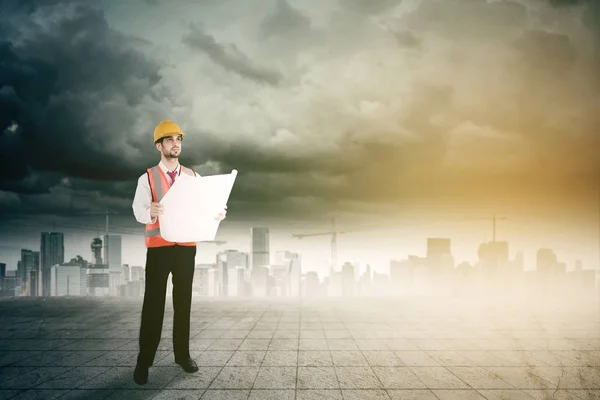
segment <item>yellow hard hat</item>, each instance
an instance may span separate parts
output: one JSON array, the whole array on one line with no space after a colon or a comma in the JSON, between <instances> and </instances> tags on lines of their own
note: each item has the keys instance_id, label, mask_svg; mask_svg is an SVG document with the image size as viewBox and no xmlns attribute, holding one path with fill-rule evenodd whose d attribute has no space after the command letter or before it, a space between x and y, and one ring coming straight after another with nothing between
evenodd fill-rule
<instances>
[{"instance_id":1,"label":"yellow hard hat","mask_svg":"<svg viewBox=\"0 0 600 400\"><path fill-rule=\"evenodd\" d=\"M160 138L176 135L180 135L184 136L184 134L180 127L174 122L169 120L162 120L156 127L154 131L154 142L156 143Z\"/></svg>"}]
</instances>

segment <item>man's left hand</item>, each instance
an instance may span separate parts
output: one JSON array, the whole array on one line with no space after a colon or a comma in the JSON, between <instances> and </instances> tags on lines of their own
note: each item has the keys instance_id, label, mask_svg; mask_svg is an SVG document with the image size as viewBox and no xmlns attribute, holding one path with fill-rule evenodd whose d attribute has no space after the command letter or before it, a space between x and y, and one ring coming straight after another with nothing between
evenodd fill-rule
<instances>
[{"instance_id":1,"label":"man's left hand","mask_svg":"<svg viewBox=\"0 0 600 400\"><path fill-rule=\"evenodd\" d=\"M219 212L215 218L215 220L220 221L221 221L226 218L226 212L227 214L226 208L228 207L226 207L220 212Z\"/></svg>"}]
</instances>

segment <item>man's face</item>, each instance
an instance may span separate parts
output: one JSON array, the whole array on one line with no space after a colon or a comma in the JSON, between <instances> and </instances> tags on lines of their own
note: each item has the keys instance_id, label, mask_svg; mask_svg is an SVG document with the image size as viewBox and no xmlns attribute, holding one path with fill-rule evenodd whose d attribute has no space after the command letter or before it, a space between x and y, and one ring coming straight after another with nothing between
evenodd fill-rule
<instances>
[{"instance_id":1,"label":"man's face","mask_svg":"<svg viewBox=\"0 0 600 400\"><path fill-rule=\"evenodd\" d=\"M162 140L162 144L158 142L157 147L158 149L167 159L172 158L178 158L180 154L181 150L182 142L182 135L175 135L173 136L166 137Z\"/></svg>"}]
</instances>

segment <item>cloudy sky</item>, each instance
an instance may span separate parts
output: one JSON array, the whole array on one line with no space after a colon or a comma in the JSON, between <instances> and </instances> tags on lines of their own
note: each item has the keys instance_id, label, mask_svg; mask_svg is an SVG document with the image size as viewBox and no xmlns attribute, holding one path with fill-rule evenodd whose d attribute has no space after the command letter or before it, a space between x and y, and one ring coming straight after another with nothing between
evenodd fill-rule
<instances>
[{"instance_id":1,"label":"cloudy sky","mask_svg":"<svg viewBox=\"0 0 600 400\"><path fill-rule=\"evenodd\" d=\"M79 254L90 259L89 243L94 233L74 227L103 227L103 216L85 213L111 210L111 225L123 232L141 231L130 210L138 176L159 160L151 141L154 126L162 119L174 119L186 132L181 163L204 175L240 171L219 236L229 247L249 251L249 227L262 224L273 228L273 250L319 251L325 263L328 256L328 237L294 241L288 233L328 230L332 215L342 229L380 229L379 233L349 234L340 242L342 257L366 261L375 256L401 258L410 253L423 255L426 236L452 236L460 259L474 260L478 243L491 239L491 222L484 219L495 213L508 219L498 223L498 235L533 256L538 247L553 246L564 260L584 259L584 265L598 264L598 220L600 81L600 3L594 0L289 0L120 1L0 0L0 183L0 254L11 262L21 247L39 248L39 230L54 228L68 233L67 258ZM144 260L141 236L127 235L123 262L138 264ZM206 244L203 252L212 255L216 249Z\"/></svg>"}]
</instances>

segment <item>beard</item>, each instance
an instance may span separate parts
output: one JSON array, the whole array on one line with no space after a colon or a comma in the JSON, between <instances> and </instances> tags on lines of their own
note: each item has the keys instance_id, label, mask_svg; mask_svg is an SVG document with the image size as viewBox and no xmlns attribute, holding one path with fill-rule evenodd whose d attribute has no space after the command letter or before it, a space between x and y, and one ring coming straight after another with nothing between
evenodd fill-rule
<instances>
[{"instance_id":1,"label":"beard","mask_svg":"<svg viewBox=\"0 0 600 400\"><path fill-rule=\"evenodd\" d=\"M163 150L162 152L166 159L174 159L178 158L179 152L180 154L180 149L172 149L170 150Z\"/></svg>"}]
</instances>

